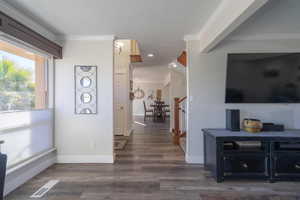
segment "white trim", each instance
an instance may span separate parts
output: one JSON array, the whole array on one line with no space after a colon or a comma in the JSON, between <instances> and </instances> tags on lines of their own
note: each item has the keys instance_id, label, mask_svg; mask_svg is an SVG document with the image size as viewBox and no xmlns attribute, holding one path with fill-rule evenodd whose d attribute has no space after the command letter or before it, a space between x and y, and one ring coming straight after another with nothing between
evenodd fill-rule
<instances>
[{"instance_id":1,"label":"white trim","mask_svg":"<svg viewBox=\"0 0 300 200\"><path fill-rule=\"evenodd\" d=\"M62 35L58 36L59 40L64 40L62 41L69 40L75 40L90 41L107 40L115 40L115 36L113 35Z\"/></svg>"},{"instance_id":2,"label":"white trim","mask_svg":"<svg viewBox=\"0 0 300 200\"><path fill-rule=\"evenodd\" d=\"M300 40L300 34L286 33L271 33L267 34L256 34L252 35L238 36L234 36L227 39L229 41L251 41L272 40Z\"/></svg>"},{"instance_id":3,"label":"white trim","mask_svg":"<svg viewBox=\"0 0 300 200\"><path fill-rule=\"evenodd\" d=\"M40 154L29 159L25 161L20 163L20 164L13 166L15 167L10 168L6 171L6 175L8 175L18 170L35 161L51 153L56 151L56 148L52 148Z\"/></svg>"},{"instance_id":4,"label":"white trim","mask_svg":"<svg viewBox=\"0 0 300 200\"><path fill-rule=\"evenodd\" d=\"M41 157L37 160L31 162L26 165L22 166L22 168L19 168L12 172L8 175L6 177L4 193L5 196L29 180L49 167L56 163L56 157L55 155L49 158L42 160L48 155L43 155L45 156ZM50 152L49 155L51 154Z\"/></svg>"},{"instance_id":5,"label":"white trim","mask_svg":"<svg viewBox=\"0 0 300 200\"><path fill-rule=\"evenodd\" d=\"M136 115L137 117L142 116L144 116L144 114L133 114L134 118Z\"/></svg>"},{"instance_id":6,"label":"white trim","mask_svg":"<svg viewBox=\"0 0 300 200\"><path fill-rule=\"evenodd\" d=\"M202 156L190 156L186 154L186 159L185 159L187 163L194 164L204 164L204 157Z\"/></svg>"},{"instance_id":7,"label":"white trim","mask_svg":"<svg viewBox=\"0 0 300 200\"><path fill-rule=\"evenodd\" d=\"M244 22L249 18L268 2L270 0L247 0L235 2L230 0L226 0L221 2L215 11L205 24L199 34L202 40L202 43L200 47L200 52L207 53L215 47L242 24ZM232 9L233 6L236 9Z\"/></svg>"},{"instance_id":8,"label":"white trim","mask_svg":"<svg viewBox=\"0 0 300 200\"><path fill-rule=\"evenodd\" d=\"M57 163L113 163L114 161L113 155L58 155L57 158Z\"/></svg>"},{"instance_id":9,"label":"white trim","mask_svg":"<svg viewBox=\"0 0 300 200\"><path fill-rule=\"evenodd\" d=\"M185 158L187 163L188 161L188 159L187 159L189 152L190 147L189 149L190 144L189 142L191 139L191 131L190 124L191 120L190 113L192 101L192 98L190 90L190 66L191 68L190 59L190 45L189 47L190 42L186 42L187 61L186 82L186 93L187 97L186 102L186 132L188 133L186 137L186 145Z\"/></svg>"},{"instance_id":10,"label":"white trim","mask_svg":"<svg viewBox=\"0 0 300 200\"><path fill-rule=\"evenodd\" d=\"M199 47L200 45L200 52L207 53L211 50L227 37L231 33L235 30L245 21L264 5L269 1L267 0L251 0L237 1L237 2L229 0L223 0L218 6L209 18L201 29L199 33L194 35L185 35L184 38L185 41L194 40L200 40ZM235 8L234 10L232 9L233 5Z\"/></svg>"}]
</instances>

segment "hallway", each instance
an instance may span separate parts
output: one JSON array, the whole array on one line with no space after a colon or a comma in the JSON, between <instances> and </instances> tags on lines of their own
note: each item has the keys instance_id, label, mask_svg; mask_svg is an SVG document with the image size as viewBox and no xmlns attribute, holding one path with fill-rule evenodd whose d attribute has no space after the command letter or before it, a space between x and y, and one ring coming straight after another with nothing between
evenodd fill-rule
<instances>
[{"instance_id":1,"label":"hallway","mask_svg":"<svg viewBox=\"0 0 300 200\"><path fill-rule=\"evenodd\" d=\"M293 182L280 182L271 184L263 181L260 182L247 180L243 182L239 181L226 181L223 183L216 183L212 178L208 172L204 171L201 165L185 164L183 153L179 147L172 144L168 123L164 124L155 124L148 120L145 124L142 118L136 118L134 126L135 130L124 150L118 152L115 164L57 164L49 168L13 192L4 199L9 200L29 200L31 195L40 187L50 180L56 179L61 181L51 189L41 200L108 200L220 200L236 200L240 199L263 200L296 200L300 198L299 187L299 183Z\"/></svg>"},{"instance_id":2,"label":"hallway","mask_svg":"<svg viewBox=\"0 0 300 200\"><path fill-rule=\"evenodd\" d=\"M149 164L154 168L158 168L162 166L159 165L176 164L184 164L184 153L179 147L172 144L172 140L171 135L169 132L169 119L164 123L153 123L151 119L147 119L144 123L143 117L139 116L134 118L134 122L133 126L134 132L124 150L116 152L117 154L116 164L131 163L138 164L143 170L143 167L150 167Z\"/></svg>"}]
</instances>

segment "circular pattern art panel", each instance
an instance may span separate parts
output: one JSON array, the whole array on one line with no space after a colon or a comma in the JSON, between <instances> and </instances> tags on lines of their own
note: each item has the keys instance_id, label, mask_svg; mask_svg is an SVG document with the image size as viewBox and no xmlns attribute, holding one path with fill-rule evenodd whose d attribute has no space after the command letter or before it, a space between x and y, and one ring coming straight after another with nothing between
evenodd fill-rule
<instances>
[{"instance_id":1,"label":"circular pattern art panel","mask_svg":"<svg viewBox=\"0 0 300 200\"><path fill-rule=\"evenodd\" d=\"M81 99L82 103L85 103L86 104L91 102L92 100L92 96L88 93L84 93L81 95Z\"/></svg>"},{"instance_id":2,"label":"circular pattern art panel","mask_svg":"<svg viewBox=\"0 0 300 200\"><path fill-rule=\"evenodd\" d=\"M92 83L92 80L88 77L83 77L80 81L81 86L85 88L90 87Z\"/></svg>"},{"instance_id":3,"label":"circular pattern art panel","mask_svg":"<svg viewBox=\"0 0 300 200\"><path fill-rule=\"evenodd\" d=\"M97 66L82 66L76 65L74 70L75 70L75 102L75 114L97 114Z\"/></svg>"}]
</instances>

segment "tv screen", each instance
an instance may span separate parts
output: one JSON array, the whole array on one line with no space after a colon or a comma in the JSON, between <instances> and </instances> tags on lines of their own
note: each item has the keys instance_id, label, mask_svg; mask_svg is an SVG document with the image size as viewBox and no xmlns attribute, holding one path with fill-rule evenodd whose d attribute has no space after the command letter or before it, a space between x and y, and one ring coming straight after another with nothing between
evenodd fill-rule
<instances>
[{"instance_id":1,"label":"tv screen","mask_svg":"<svg viewBox=\"0 0 300 200\"><path fill-rule=\"evenodd\" d=\"M300 53L254 53L252 54L228 54L227 69L226 94L226 103L300 103Z\"/></svg>"}]
</instances>

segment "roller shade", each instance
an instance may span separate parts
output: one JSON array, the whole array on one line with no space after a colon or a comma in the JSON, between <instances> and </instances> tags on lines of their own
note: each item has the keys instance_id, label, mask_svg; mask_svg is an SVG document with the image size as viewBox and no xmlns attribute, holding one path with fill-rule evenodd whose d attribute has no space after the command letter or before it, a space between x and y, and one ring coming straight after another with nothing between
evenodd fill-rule
<instances>
[{"instance_id":1,"label":"roller shade","mask_svg":"<svg viewBox=\"0 0 300 200\"><path fill-rule=\"evenodd\" d=\"M40 34L34 31L28 27L8 16L4 13L0 11L0 31L4 33L14 37L27 43L52 55L57 59L61 59L62 57L62 47L55 43L49 40Z\"/></svg>"}]
</instances>

